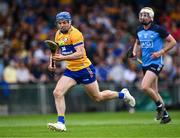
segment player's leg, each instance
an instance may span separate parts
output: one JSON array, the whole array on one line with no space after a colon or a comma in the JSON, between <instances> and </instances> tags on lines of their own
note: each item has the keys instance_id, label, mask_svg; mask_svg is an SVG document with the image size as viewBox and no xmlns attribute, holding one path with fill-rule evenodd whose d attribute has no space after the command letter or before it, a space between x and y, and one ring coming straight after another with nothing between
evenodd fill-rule
<instances>
[{"instance_id":1,"label":"player's leg","mask_svg":"<svg viewBox=\"0 0 180 138\"><path fill-rule=\"evenodd\" d=\"M156 114L155 120L160 120L162 118L163 114L164 104L163 100L158 91L158 77L156 77L154 81L152 83L151 87L155 92L159 98L159 101L161 102L156 102L156 107L157 105L156 109L157 113Z\"/></svg>"},{"instance_id":2,"label":"player's leg","mask_svg":"<svg viewBox=\"0 0 180 138\"><path fill-rule=\"evenodd\" d=\"M158 76L152 84L152 88L157 94L162 104L164 105L164 102L160 94L159 95L158 84Z\"/></svg>"},{"instance_id":3,"label":"player's leg","mask_svg":"<svg viewBox=\"0 0 180 138\"><path fill-rule=\"evenodd\" d=\"M156 78L157 80L157 76L154 72L147 70L143 78L141 85L141 89L150 96L153 100L153 101L158 102L156 101L160 101L160 99L156 92L155 91L152 87L152 83L155 82Z\"/></svg>"},{"instance_id":4,"label":"player's leg","mask_svg":"<svg viewBox=\"0 0 180 138\"><path fill-rule=\"evenodd\" d=\"M48 127L51 129L59 131L66 131L64 116L65 114L65 108L66 108L64 96L65 94L68 90L69 89L73 86L76 85L76 81L75 80L71 78L66 76L62 76L58 82L55 88L53 93L54 95L55 103L58 116L58 120L57 123L48 123Z\"/></svg>"},{"instance_id":5,"label":"player's leg","mask_svg":"<svg viewBox=\"0 0 180 138\"><path fill-rule=\"evenodd\" d=\"M131 106L134 107L135 105L135 99L132 97L127 89L123 89L119 92L114 91L110 90L105 90L100 92L99 90L99 86L97 82L98 81L95 81L89 84L85 84L84 86L86 90L86 91L90 97L94 100L98 102L106 100L118 98L123 99Z\"/></svg>"},{"instance_id":6,"label":"player's leg","mask_svg":"<svg viewBox=\"0 0 180 138\"><path fill-rule=\"evenodd\" d=\"M142 90L148 94L153 100L155 103L157 107L158 115L158 119L163 118L164 110L165 112L164 108L165 109L162 101L163 101L160 95L159 95L157 87L158 83L157 84L158 77L154 72L147 70L143 79L141 85ZM161 123L169 123L167 122L171 120L167 120L165 121L161 121Z\"/></svg>"},{"instance_id":7,"label":"player's leg","mask_svg":"<svg viewBox=\"0 0 180 138\"><path fill-rule=\"evenodd\" d=\"M53 93L54 95L56 107L58 115L58 116L60 115L64 115L65 113L65 106L66 108L65 103L64 96L67 91L73 86L76 85L76 81L75 80L71 78L66 76L62 76L58 82L55 88Z\"/></svg>"},{"instance_id":8,"label":"player's leg","mask_svg":"<svg viewBox=\"0 0 180 138\"><path fill-rule=\"evenodd\" d=\"M155 91L159 97L162 104L162 106L158 106L156 110L157 110L157 114L155 119L158 120L162 119L161 122L162 123L167 123L171 121L171 119L165 107L164 101L163 100L160 94L159 95L158 86L158 76L155 81L152 83L152 87Z\"/></svg>"}]
</instances>

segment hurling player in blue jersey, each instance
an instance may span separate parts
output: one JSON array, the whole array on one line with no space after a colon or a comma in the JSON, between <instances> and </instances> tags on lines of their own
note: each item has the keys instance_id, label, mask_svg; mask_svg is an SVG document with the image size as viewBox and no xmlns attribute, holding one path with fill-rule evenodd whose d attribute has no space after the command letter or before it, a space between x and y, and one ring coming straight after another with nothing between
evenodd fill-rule
<instances>
[{"instance_id":1,"label":"hurling player in blue jersey","mask_svg":"<svg viewBox=\"0 0 180 138\"><path fill-rule=\"evenodd\" d=\"M134 46L133 52L133 56L139 56L139 54L141 54L142 62L142 69L144 73L144 76L141 85L142 90L148 94L155 103L157 107L157 111L156 120L161 120L160 123L163 124L167 123L171 121L171 119L166 109L162 98L158 92L158 76L162 69L164 64L163 57L166 53L176 45L176 42L172 35L167 32L164 28L158 25L153 22L154 16L154 11L149 7L145 7L143 8L142 8L139 14L139 20L141 24L142 25L137 28L136 35L136 40Z\"/></svg>"}]
</instances>

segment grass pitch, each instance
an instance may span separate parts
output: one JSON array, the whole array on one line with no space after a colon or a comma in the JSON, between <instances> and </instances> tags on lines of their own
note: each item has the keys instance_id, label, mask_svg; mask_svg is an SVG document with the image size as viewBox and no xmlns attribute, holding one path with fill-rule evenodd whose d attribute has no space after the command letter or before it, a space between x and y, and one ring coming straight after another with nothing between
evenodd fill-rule
<instances>
[{"instance_id":1,"label":"grass pitch","mask_svg":"<svg viewBox=\"0 0 180 138\"><path fill-rule=\"evenodd\" d=\"M171 123L165 125L161 125L153 120L154 112L137 112L133 114L130 114L126 112L120 112L116 113L86 113L66 114L66 120L67 132L56 132L48 130L46 124L49 122L55 122L57 118L56 115L38 115L4 116L0 116L0 138L29 138L27 137L36 138L51 138L49 137L57 138L55 137L62 138L122 138L128 138L132 137L141 138L171 138L180 138L180 112L170 112L172 119Z\"/></svg>"}]
</instances>

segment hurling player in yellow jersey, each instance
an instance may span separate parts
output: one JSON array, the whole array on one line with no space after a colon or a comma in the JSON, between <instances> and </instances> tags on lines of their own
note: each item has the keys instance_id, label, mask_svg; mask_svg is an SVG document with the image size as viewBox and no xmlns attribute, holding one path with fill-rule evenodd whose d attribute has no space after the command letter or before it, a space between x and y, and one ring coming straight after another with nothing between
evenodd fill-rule
<instances>
[{"instance_id":1,"label":"hurling player in yellow jersey","mask_svg":"<svg viewBox=\"0 0 180 138\"><path fill-rule=\"evenodd\" d=\"M86 52L84 46L84 39L82 33L77 29L71 25L71 16L69 12L61 12L56 15L56 22L58 30L57 31L55 37L55 41L59 46L60 52L55 54L51 59L50 57L50 63L52 63L52 59L57 62L60 61L65 61L67 64L66 68L63 75L62 76L57 83L53 93L54 95L56 108L58 116L58 119L56 123L48 123L48 128L59 131L66 131L65 121L64 117L65 113L65 107L66 109L64 96L69 89L77 84L83 84L84 87L88 94L94 101L98 102L111 99L117 98L122 99L127 102L130 106L134 107L135 105L135 99L130 95L129 91L125 88L123 89L119 92L109 90L105 90L100 92L98 83L96 79L96 76L94 67L88 58L87 59ZM55 66L52 67L52 64L49 64L49 70L55 70Z\"/></svg>"}]
</instances>

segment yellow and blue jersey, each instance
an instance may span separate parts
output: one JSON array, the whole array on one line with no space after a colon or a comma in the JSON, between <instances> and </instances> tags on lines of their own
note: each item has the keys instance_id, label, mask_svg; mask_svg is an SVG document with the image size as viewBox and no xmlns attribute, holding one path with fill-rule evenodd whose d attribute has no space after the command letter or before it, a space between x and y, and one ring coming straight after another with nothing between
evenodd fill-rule
<instances>
[{"instance_id":1,"label":"yellow and blue jersey","mask_svg":"<svg viewBox=\"0 0 180 138\"><path fill-rule=\"evenodd\" d=\"M64 34L62 33L58 30L56 33L55 38L55 42L59 44L59 48L60 48L62 56L63 55L67 55L72 54L76 51L75 48L76 46L80 46L80 45L84 44L84 39L82 34L79 30L72 26L71 27L67 34ZM90 66L91 64L90 60L87 58L85 48L84 50L84 54L82 58L73 60L65 61L67 63L66 68L72 71L77 71L81 70Z\"/></svg>"}]
</instances>

